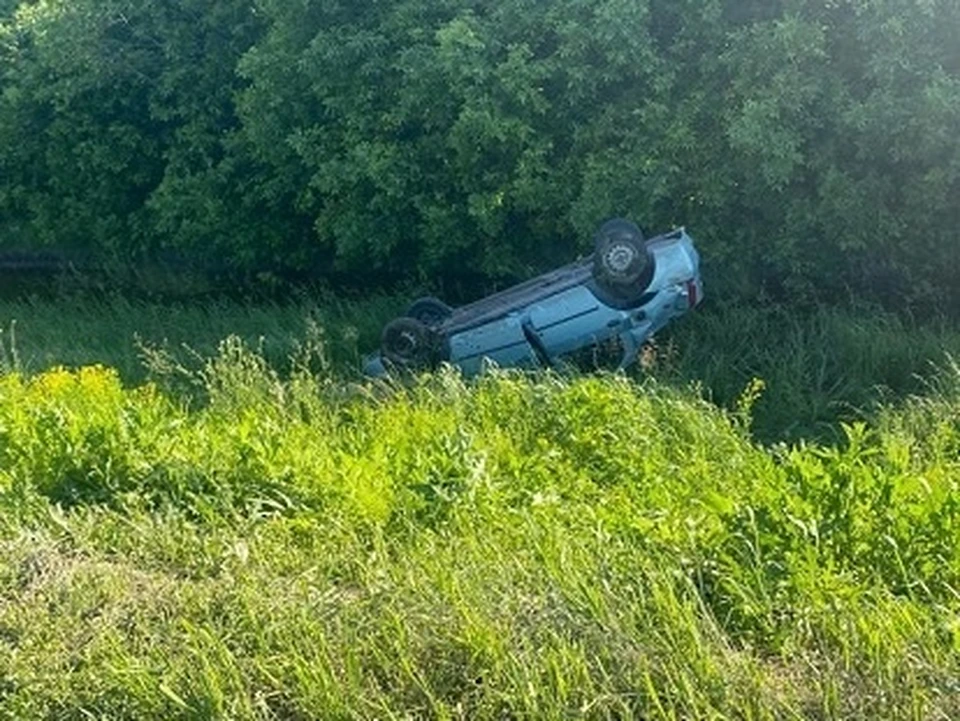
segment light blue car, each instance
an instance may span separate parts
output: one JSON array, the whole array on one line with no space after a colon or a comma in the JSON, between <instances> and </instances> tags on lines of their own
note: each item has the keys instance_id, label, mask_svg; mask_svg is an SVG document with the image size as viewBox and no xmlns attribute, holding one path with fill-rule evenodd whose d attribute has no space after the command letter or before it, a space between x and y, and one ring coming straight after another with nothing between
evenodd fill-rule
<instances>
[{"instance_id":1,"label":"light blue car","mask_svg":"<svg viewBox=\"0 0 960 721\"><path fill-rule=\"evenodd\" d=\"M500 367L544 368L557 366L566 358L593 347L618 347L620 369L634 363L644 342L674 318L696 306L703 298L698 255L692 239L683 228L646 240L636 225L621 218L607 221L595 234L595 253L591 256L470 304L455 309L434 298L423 298L413 303L405 315L390 322L383 330L380 352L366 358L364 372L370 376L384 375L389 369L424 370L446 362L460 368L466 376L476 375L490 362Z\"/></svg>"}]
</instances>

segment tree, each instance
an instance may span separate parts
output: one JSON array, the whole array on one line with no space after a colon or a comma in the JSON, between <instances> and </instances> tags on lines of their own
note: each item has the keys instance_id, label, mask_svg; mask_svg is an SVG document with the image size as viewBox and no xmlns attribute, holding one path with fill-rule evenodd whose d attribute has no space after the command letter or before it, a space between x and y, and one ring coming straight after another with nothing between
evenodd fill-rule
<instances>
[{"instance_id":1,"label":"tree","mask_svg":"<svg viewBox=\"0 0 960 721\"><path fill-rule=\"evenodd\" d=\"M133 2L129 0L52 0L46 3L25 6L3 28L4 92L0 102L0 210L24 220L34 242L126 254L158 246L169 237L162 222L175 193L169 187L207 173L225 155L221 147L234 123L232 96L238 83L234 70L238 58L256 38L258 22L244 2L209 4L190 0ZM167 202L150 202L155 193Z\"/></svg>"},{"instance_id":2,"label":"tree","mask_svg":"<svg viewBox=\"0 0 960 721\"><path fill-rule=\"evenodd\" d=\"M957 0L845 0L827 3L804 0L520 0L493 4L472 0L393 0L389 3L163 0L51 0L23 4L0 25L0 212L35 241L122 253L161 248L221 259L238 267L351 272L359 281L387 275L514 277L588 251L593 227L610 215L630 215L650 232L686 223L701 244L712 289L726 297L769 295L807 299L858 294L895 301L952 299L960 310L960 53Z\"/></svg>"}]
</instances>

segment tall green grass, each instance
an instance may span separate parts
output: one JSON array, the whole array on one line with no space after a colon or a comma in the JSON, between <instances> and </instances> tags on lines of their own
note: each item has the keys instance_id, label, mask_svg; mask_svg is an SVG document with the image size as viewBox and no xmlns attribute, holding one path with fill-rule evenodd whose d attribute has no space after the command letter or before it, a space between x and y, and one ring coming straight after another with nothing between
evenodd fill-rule
<instances>
[{"instance_id":1,"label":"tall green grass","mask_svg":"<svg viewBox=\"0 0 960 721\"><path fill-rule=\"evenodd\" d=\"M726 408L734 408L742 390L756 378L764 380L764 389L753 409L752 430L757 438L768 443L809 438L837 442L844 437L838 422L869 418L878 406L918 393L950 355L960 358L960 331L945 320L916 323L904 317L867 309L818 309L805 313L778 306L754 307L707 305L667 327L632 378L652 377L677 385L700 383L707 398ZM138 384L149 377L151 368L179 365L196 370L226 336L234 335L261 352L280 373L289 374L288 358L306 340L323 343L327 359L339 380L357 380L363 354L377 347L382 325L404 308L410 298L384 295L352 301L319 292L299 294L286 302L215 300L199 303L165 303L102 293L0 301L0 365L35 373L58 364L73 366L101 363L117 369L125 383Z\"/></svg>"},{"instance_id":2,"label":"tall green grass","mask_svg":"<svg viewBox=\"0 0 960 721\"><path fill-rule=\"evenodd\" d=\"M328 357L344 374L356 373L363 352L378 345L381 327L404 305L401 299L388 296L373 296L360 300L341 299L323 291L312 295L301 293L281 302L262 299L247 302L222 298L196 302L135 299L121 294L82 293L53 297L29 296L18 299L0 300L0 339L4 340L0 363L34 373L56 365L77 366L101 363L117 369L124 381L135 384L147 378L148 366L144 364L144 349L163 352L187 364L196 356L206 357L214 354L220 341L231 335L258 349L280 369L293 351L313 329L323 329Z\"/></svg>"},{"instance_id":3,"label":"tall green grass","mask_svg":"<svg viewBox=\"0 0 960 721\"><path fill-rule=\"evenodd\" d=\"M495 374L467 384L449 371L399 384L345 381L315 341L301 345L283 373L236 337L191 366L155 359L156 384L129 388L108 368L4 374L0 385L0 714L8 718L329 718L948 719L960 716L960 494L960 384L947 370L925 396L876 412L873 422L842 425L843 441L763 448L752 441L750 411L763 400L749 389L725 412L690 390L621 377Z\"/></svg>"},{"instance_id":4,"label":"tall green grass","mask_svg":"<svg viewBox=\"0 0 960 721\"><path fill-rule=\"evenodd\" d=\"M837 441L844 437L837 420L851 421L871 416L879 407L925 391L927 382L947 366L951 357L960 357L960 329L947 318L919 320L869 308L819 308L805 312L782 306L760 307L720 306L693 313L671 326L659 341L661 362L655 372L664 380L700 381L712 400L729 408L753 377L764 379L765 389L753 410L753 431L766 442L812 438Z\"/></svg>"}]
</instances>

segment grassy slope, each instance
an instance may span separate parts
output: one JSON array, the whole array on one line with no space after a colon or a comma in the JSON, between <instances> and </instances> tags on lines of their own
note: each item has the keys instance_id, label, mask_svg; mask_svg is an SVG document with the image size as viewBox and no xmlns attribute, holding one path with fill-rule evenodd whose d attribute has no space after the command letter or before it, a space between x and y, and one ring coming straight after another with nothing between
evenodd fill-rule
<instances>
[{"instance_id":1,"label":"grassy slope","mask_svg":"<svg viewBox=\"0 0 960 721\"><path fill-rule=\"evenodd\" d=\"M960 570L960 391L947 380L896 412L881 411L868 426L847 426L839 443L764 450L747 433L750 394L731 414L653 380L503 376L468 385L443 375L406 388L352 383L319 356L314 333L283 380L260 357L231 340L209 360L152 356L161 390L128 390L107 370L3 376L0 394L0 714L9 718L404 718L602 717L685 718L951 718L960 715L958 589ZM769 387L756 406L804 389L779 384L819 366L870 400L871 385L906 379L954 340L930 329L904 339L896 320L821 314L767 344L737 346L725 330L731 323L705 313L660 343L657 374L682 379L696 366L730 383L717 391L732 398L753 374L765 377ZM150 341L187 339L204 351L229 330L268 336L266 351L279 359L302 338L305 312L335 328L326 334L335 368L348 363L390 305L362 315L356 332L335 323L355 309L230 307L149 312L118 300L104 307L6 306L19 319L19 361L34 370L51 361L109 360L135 377L134 330ZM849 401L826 382L799 409L805 423L818 427L820 402ZM756 330L781 328L774 314L738 311ZM786 410L773 405L769 431ZM202 403L178 400L184 387Z\"/></svg>"}]
</instances>

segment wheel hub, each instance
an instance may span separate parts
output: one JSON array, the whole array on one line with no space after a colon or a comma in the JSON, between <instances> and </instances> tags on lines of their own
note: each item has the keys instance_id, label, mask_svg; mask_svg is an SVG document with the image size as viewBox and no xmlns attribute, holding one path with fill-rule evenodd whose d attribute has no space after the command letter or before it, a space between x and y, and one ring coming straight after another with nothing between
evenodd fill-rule
<instances>
[{"instance_id":1,"label":"wheel hub","mask_svg":"<svg viewBox=\"0 0 960 721\"><path fill-rule=\"evenodd\" d=\"M411 332L405 331L400 334L395 345L395 352L399 355L408 357L414 355L417 349L418 345L416 337Z\"/></svg>"},{"instance_id":2,"label":"wheel hub","mask_svg":"<svg viewBox=\"0 0 960 721\"><path fill-rule=\"evenodd\" d=\"M611 271L618 273L625 273L633 262L636 256L635 251L629 245L623 244L616 244L607 251L605 258L607 266Z\"/></svg>"}]
</instances>

